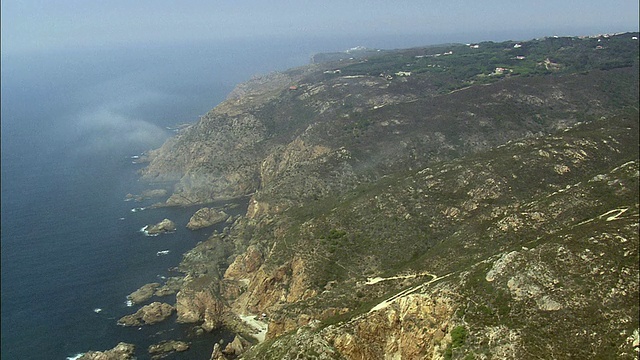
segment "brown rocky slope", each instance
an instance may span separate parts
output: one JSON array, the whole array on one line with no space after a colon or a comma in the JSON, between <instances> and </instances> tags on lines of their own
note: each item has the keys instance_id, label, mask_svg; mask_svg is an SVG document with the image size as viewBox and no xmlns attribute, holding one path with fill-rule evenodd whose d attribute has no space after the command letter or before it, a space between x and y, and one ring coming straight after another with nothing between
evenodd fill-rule
<instances>
[{"instance_id":1,"label":"brown rocky slope","mask_svg":"<svg viewBox=\"0 0 640 360\"><path fill-rule=\"evenodd\" d=\"M202 322L206 331L233 319L235 314L268 314L267 340L243 355L246 359L326 358L369 359L403 358L635 358L638 346L638 45L631 65L575 71L543 71L530 76L513 76L484 82L483 77L464 78L468 86L444 91L435 82L455 83L455 76L427 73L385 77L352 71L373 66L375 59L341 63L341 73L324 73L339 64L320 64L262 78L239 87L242 96L231 98L151 155L152 161L143 174L146 179L178 181L168 204L183 205L252 194L247 216L236 220L227 232L213 236L186 254L180 268L187 275L176 306L180 321ZM561 57L591 44L565 40L576 48L564 47ZM555 61L559 68L571 69L570 62ZM401 60L416 59L414 48Z\"/></svg>"}]
</instances>

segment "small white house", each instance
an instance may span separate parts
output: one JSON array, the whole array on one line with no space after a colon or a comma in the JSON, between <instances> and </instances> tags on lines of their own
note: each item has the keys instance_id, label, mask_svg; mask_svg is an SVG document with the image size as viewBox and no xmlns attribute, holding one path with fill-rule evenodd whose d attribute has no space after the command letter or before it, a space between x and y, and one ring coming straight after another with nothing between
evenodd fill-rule
<instances>
[{"instance_id":1,"label":"small white house","mask_svg":"<svg viewBox=\"0 0 640 360\"><path fill-rule=\"evenodd\" d=\"M411 72L399 71L400 72L396 72L395 75L401 77L406 77L411 76Z\"/></svg>"}]
</instances>

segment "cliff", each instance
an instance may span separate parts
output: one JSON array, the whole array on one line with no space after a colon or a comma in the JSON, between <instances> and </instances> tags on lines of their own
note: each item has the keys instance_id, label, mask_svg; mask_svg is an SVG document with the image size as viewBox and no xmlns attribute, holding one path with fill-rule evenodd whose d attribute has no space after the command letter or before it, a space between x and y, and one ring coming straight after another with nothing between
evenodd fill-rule
<instances>
[{"instance_id":1,"label":"cliff","mask_svg":"<svg viewBox=\"0 0 640 360\"><path fill-rule=\"evenodd\" d=\"M622 52L623 60L603 58L586 72L568 60L564 70L548 70L541 65L555 46L555 55L567 57L567 44L550 41L539 43L533 42L524 48L533 55L527 60L513 60L514 51L509 44L492 45L485 51L502 56L494 60L496 67L503 62L513 63L513 68L528 75L489 76L473 62L473 55L478 62L488 55L463 46L452 46L459 58L429 55L439 48L414 49L373 58L317 64L255 79L239 86L228 99L160 148L150 153L151 163L142 171L145 180L178 182L166 204L179 205L205 203L253 194L252 214L281 209L352 189L364 182L372 182L389 173L408 168L419 168L435 161L441 161L499 145L511 139L554 131L578 122L610 115L617 104L633 103L633 58ZM570 40L577 58L586 50L594 52L589 40ZM611 72L598 69L617 64L618 68ZM628 39L627 47L638 45ZM409 67L413 72L397 71ZM494 71L493 65L484 65Z\"/></svg>"},{"instance_id":2,"label":"cliff","mask_svg":"<svg viewBox=\"0 0 640 360\"><path fill-rule=\"evenodd\" d=\"M235 315L261 314L268 327L265 340L241 356L247 359L317 358L322 359L507 358L596 357L635 358L638 350L638 261L638 44L629 33L602 39L551 38L519 43L481 43L479 48L457 45L401 50L350 60L321 63L255 79L238 87L226 101L150 155L151 162L143 172L143 179L176 182L167 205L183 205L250 196L248 213L186 254L179 268L186 274L176 305L179 321L199 323L207 332L223 323L238 326Z\"/></svg>"}]
</instances>

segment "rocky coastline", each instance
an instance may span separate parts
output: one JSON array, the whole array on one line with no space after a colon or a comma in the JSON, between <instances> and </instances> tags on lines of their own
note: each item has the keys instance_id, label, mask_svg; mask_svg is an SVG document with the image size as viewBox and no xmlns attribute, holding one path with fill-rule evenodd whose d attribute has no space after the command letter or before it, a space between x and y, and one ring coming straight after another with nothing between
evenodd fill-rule
<instances>
[{"instance_id":1,"label":"rocky coastline","mask_svg":"<svg viewBox=\"0 0 640 360\"><path fill-rule=\"evenodd\" d=\"M183 269L183 276L169 277L160 282L153 282L145 284L127 296L127 305L133 307L140 306L136 311L117 320L116 324L125 327L153 326L169 320L175 313L176 323L192 324L191 336L197 336L224 327L236 334L233 341L219 347L218 359L232 359L236 358L258 341L255 336L263 340L265 331L260 335L255 321L245 321L233 313L218 295L220 290L217 286L201 288L202 284L217 283L209 278L200 276L196 278L189 275L187 270ZM214 207L203 207L193 213L187 226L191 231L218 225L219 230L214 230L215 237L230 233L230 226L241 217L229 215L233 211L237 212L242 206L238 207L238 201L234 201ZM184 352L190 350L190 343L179 338L150 345L146 351L151 359L160 359L177 352ZM136 346L122 342L112 349L103 351L90 351L82 355L81 359L135 359ZM143 231L149 235L158 235L176 231L178 225L169 219L165 219L154 225L146 225ZM172 295L176 296L174 304L154 300ZM265 327L267 323L260 323L260 326Z\"/></svg>"},{"instance_id":2,"label":"rocky coastline","mask_svg":"<svg viewBox=\"0 0 640 360\"><path fill-rule=\"evenodd\" d=\"M637 65L569 72L571 62L543 70L533 62L531 76L481 77L488 82L449 89L435 88L432 81L458 83L440 73L419 76L403 71L381 70L366 61L355 59L339 63L317 64L257 78L239 86L227 100L148 155L149 165L140 172L145 181L172 181L176 183L164 206L202 205L185 226L193 230L225 225L185 254L178 268L184 276L164 283L149 283L128 296L131 303L142 304L159 295L176 291L175 305L153 302L119 321L136 327L164 320L175 311L177 323L192 324L197 332L210 332L223 326L239 334L226 347L213 343L211 359L293 359L299 357L337 359L435 358L526 358L532 351L562 357L580 353L585 358L614 353L622 359L637 356L638 251L638 116ZM563 47L548 39L524 45L554 48L563 55L592 48L586 39L563 39ZM402 62L422 66L448 47L405 50ZM247 214L233 217L207 203L249 197ZM552 334L569 331L592 331L593 339L582 335L563 340ZM175 231L177 224L163 222L144 230ZM497 56L513 51L513 43L494 44ZM560 315L574 319L576 326L557 321ZM454 51L472 51L462 45ZM165 343L160 348L179 350Z\"/></svg>"}]
</instances>

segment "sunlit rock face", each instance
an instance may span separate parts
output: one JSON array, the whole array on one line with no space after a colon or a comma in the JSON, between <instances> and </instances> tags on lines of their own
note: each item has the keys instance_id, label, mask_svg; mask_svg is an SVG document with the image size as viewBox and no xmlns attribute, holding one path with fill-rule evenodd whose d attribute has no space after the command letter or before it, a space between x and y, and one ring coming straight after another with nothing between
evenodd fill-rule
<instances>
[{"instance_id":1,"label":"sunlit rock face","mask_svg":"<svg viewBox=\"0 0 640 360\"><path fill-rule=\"evenodd\" d=\"M153 302L152 304L146 305L139 309L136 313L122 317L118 320L118 324L124 326L131 326L152 325L163 321L170 317L175 310L173 306L167 303Z\"/></svg>"}]
</instances>

